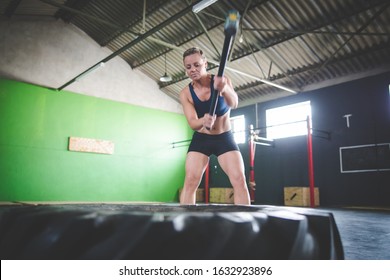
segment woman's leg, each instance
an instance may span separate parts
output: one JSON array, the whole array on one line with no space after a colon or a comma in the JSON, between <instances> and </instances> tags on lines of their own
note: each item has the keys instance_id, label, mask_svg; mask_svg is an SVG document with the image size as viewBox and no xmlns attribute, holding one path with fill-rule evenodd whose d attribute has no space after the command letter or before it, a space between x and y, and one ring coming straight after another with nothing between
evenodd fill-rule
<instances>
[{"instance_id":1,"label":"woman's leg","mask_svg":"<svg viewBox=\"0 0 390 280\"><path fill-rule=\"evenodd\" d=\"M238 151L230 151L223 154L218 157L218 161L220 165L223 170L228 176L231 183L234 189L234 203L244 205L250 205L250 199L249 192L247 187L245 175L244 170L244 165L241 153Z\"/></svg>"},{"instance_id":2,"label":"woman's leg","mask_svg":"<svg viewBox=\"0 0 390 280\"><path fill-rule=\"evenodd\" d=\"M207 166L209 160L208 156L198 152L189 152L186 159L185 172L186 172L184 184L181 194L180 199L180 204L196 204L196 191L201 181L204 172Z\"/></svg>"}]
</instances>

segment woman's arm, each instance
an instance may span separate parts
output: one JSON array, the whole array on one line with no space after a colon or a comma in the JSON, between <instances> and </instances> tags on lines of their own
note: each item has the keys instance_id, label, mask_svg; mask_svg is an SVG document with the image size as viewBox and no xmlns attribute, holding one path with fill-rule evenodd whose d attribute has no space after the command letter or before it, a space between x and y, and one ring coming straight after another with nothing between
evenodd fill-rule
<instances>
[{"instance_id":1,"label":"woman's arm","mask_svg":"<svg viewBox=\"0 0 390 280\"><path fill-rule=\"evenodd\" d=\"M214 88L218 90L220 95L221 95L225 98L225 102L233 109L237 108L238 104L238 97L236 92L235 91L230 79L229 78L225 76L221 77L215 76L214 79Z\"/></svg>"},{"instance_id":2,"label":"woman's arm","mask_svg":"<svg viewBox=\"0 0 390 280\"><path fill-rule=\"evenodd\" d=\"M180 101L182 105L184 114L185 115L189 125L192 129L198 131L205 127L213 127L216 117L217 116L210 116L209 114L205 114L205 116L201 118L198 118L194 105L191 103L188 97L189 95L189 91L188 87L185 87L180 93Z\"/></svg>"}]
</instances>

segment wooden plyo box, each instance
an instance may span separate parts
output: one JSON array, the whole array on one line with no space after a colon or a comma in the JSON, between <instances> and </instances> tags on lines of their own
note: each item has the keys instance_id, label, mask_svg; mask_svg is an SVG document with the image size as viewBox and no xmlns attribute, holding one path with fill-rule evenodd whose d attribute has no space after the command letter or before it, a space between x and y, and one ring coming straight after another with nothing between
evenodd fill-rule
<instances>
[{"instance_id":1,"label":"wooden plyo box","mask_svg":"<svg viewBox=\"0 0 390 280\"><path fill-rule=\"evenodd\" d=\"M213 187L209 189L210 193L209 200L210 203L232 204L234 203L234 193L233 188L225 188Z\"/></svg>"},{"instance_id":2,"label":"wooden plyo box","mask_svg":"<svg viewBox=\"0 0 390 280\"><path fill-rule=\"evenodd\" d=\"M284 204L287 206L310 206L310 188L308 187L301 187L293 186L291 187L285 187L284 190ZM314 206L319 206L319 190L318 188L314 188Z\"/></svg>"},{"instance_id":3,"label":"wooden plyo box","mask_svg":"<svg viewBox=\"0 0 390 280\"><path fill-rule=\"evenodd\" d=\"M204 194L204 189L202 188L198 188L196 192L196 203L203 202L204 202L205 195ZM179 190L179 199L181 194L182 189L181 187Z\"/></svg>"}]
</instances>

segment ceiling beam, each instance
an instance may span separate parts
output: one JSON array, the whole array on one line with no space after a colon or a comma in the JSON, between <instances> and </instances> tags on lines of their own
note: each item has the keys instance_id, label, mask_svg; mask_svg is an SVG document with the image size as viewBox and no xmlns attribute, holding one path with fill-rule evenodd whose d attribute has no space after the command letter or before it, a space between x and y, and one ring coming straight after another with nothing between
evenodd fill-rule
<instances>
[{"instance_id":1,"label":"ceiling beam","mask_svg":"<svg viewBox=\"0 0 390 280\"><path fill-rule=\"evenodd\" d=\"M333 60L337 53L342 49L354 38L355 34L353 35L352 35L339 46L326 60L322 63L320 67L316 69L316 70L305 82L303 86L304 87L326 66L329 62ZM381 14L385 11L390 4L388 3L384 5L373 14L356 32L356 34L358 34L364 30L369 24Z\"/></svg>"},{"instance_id":2,"label":"ceiling beam","mask_svg":"<svg viewBox=\"0 0 390 280\"><path fill-rule=\"evenodd\" d=\"M366 53L369 54L375 52L385 51L390 50L388 44L381 44L369 50L362 51L348 55L342 58L334 58L329 61L327 65L337 65L337 63L344 62L352 59ZM309 66L301 67L298 69L289 72L290 76L298 75L302 74L309 73L316 70L321 67L322 63L317 63ZM235 89L237 92L259 86L259 85L264 84L258 81L253 83L240 86ZM301 93L303 92L317 88L316 85L308 84L303 87L302 85L298 87ZM390 65L384 66L381 69L380 73L390 71ZM281 76L274 76L269 80L275 81L285 77ZM326 84L326 80L319 83ZM365 73L371 72L371 70L364 72ZM355 75L354 73L350 75ZM343 78L338 78L341 80ZM355 74L358 75L360 74Z\"/></svg>"},{"instance_id":3,"label":"ceiling beam","mask_svg":"<svg viewBox=\"0 0 390 280\"><path fill-rule=\"evenodd\" d=\"M126 30L126 32L129 32L136 35L140 35L140 34L127 29L124 27L111 22L89 14L80 11L76 9L63 5L51 0L40 0L40 1L63 10L76 14L89 19L93 21L98 22L113 28L116 29Z\"/></svg>"},{"instance_id":4,"label":"ceiling beam","mask_svg":"<svg viewBox=\"0 0 390 280\"><path fill-rule=\"evenodd\" d=\"M67 7L72 8L78 11L80 11L87 7L92 0L66 0L64 6ZM63 9L61 9L56 12L55 16L56 18L60 18L66 22L70 22L77 14L69 10ZM58 3L54 4L60 5L62 5ZM53 2L55 1L51 1L49 2Z\"/></svg>"},{"instance_id":5,"label":"ceiling beam","mask_svg":"<svg viewBox=\"0 0 390 280\"><path fill-rule=\"evenodd\" d=\"M200 18L199 17L196 13L193 13L194 16L202 28L205 34L213 48L215 52L217 57L220 57L221 55L219 51L211 38L209 33L207 29Z\"/></svg>"},{"instance_id":6,"label":"ceiling beam","mask_svg":"<svg viewBox=\"0 0 390 280\"><path fill-rule=\"evenodd\" d=\"M92 71L120 54L133 46L138 43L155 33L166 26L175 21L192 10L192 7L197 3L195 3L188 6L178 13L172 16L160 24L154 27L148 31L143 34L141 34L132 41L122 47L113 53L89 68L75 77L58 88L56 90L61 90L78 80L80 77L84 76Z\"/></svg>"},{"instance_id":7,"label":"ceiling beam","mask_svg":"<svg viewBox=\"0 0 390 280\"><path fill-rule=\"evenodd\" d=\"M4 13L7 17L11 17L15 12L21 1L22 0L14 0L10 1L10 2L6 8Z\"/></svg>"},{"instance_id":8,"label":"ceiling beam","mask_svg":"<svg viewBox=\"0 0 390 280\"><path fill-rule=\"evenodd\" d=\"M292 30L271 29L259 28L243 28L244 31L261 32L272 32L290 34L322 34L343 35L351 35L372 36L389 36L390 34L390 33L386 32L363 32L359 33L355 32L350 32L332 31L312 30L300 30L296 29Z\"/></svg>"},{"instance_id":9,"label":"ceiling beam","mask_svg":"<svg viewBox=\"0 0 390 280\"><path fill-rule=\"evenodd\" d=\"M227 66L225 66L225 69L234 73L251 78L255 80L284 90L292 93L296 93L298 92L290 88L282 86L272 82L272 81L264 79L252 74L247 73L243 71ZM160 43L164 44L164 45L182 53L183 52L185 51L184 48L178 47L170 44L166 42L162 42L161 40L156 40L156 43ZM207 61L215 65L215 67L214 68L219 66L219 62L211 59L207 59ZM167 86L173 83L166 83L166 87ZM187 78L189 77L184 77Z\"/></svg>"},{"instance_id":10,"label":"ceiling beam","mask_svg":"<svg viewBox=\"0 0 390 280\"><path fill-rule=\"evenodd\" d=\"M330 17L325 21L319 22L314 26L312 26L306 30L306 33L310 32L314 32L319 29L323 28L346 19L357 15L365 11L373 9L384 4L388 3L388 0L379 0L373 3L368 7L362 7L356 10L352 10L348 13L341 16ZM261 48L255 49L253 50L255 53L285 42L297 37L301 35L301 33L290 33L290 36L282 36L281 38L277 38L271 42L263 44L261 44ZM251 50L247 50L247 51L237 55L234 59L239 59L251 54ZM247 31L245 27L243 27L243 31ZM249 29L248 32L252 32Z\"/></svg>"},{"instance_id":11,"label":"ceiling beam","mask_svg":"<svg viewBox=\"0 0 390 280\"><path fill-rule=\"evenodd\" d=\"M265 79L263 79L254 75L226 66L225 65L225 69L240 75L245 76L260 82L266 84L270 85L277 88L287 91L291 93L296 93L298 92L292 89L275 83ZM210 62L214 64L219 65L219 62L218 62L211 60L207 60Z\"/></svg>"}]
</instances>

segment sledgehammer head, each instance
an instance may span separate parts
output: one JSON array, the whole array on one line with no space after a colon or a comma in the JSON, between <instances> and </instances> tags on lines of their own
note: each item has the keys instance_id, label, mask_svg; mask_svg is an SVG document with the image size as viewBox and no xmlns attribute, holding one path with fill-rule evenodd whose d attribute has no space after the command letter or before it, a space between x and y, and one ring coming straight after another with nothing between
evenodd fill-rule
<instances>
[{"instance_id":1,"label":"sledgehammer head","mask_svg":"<svg viewBox=\"0 0 390 280\"><path fill-rule=\"evenodd\" d=\"M238 29L239 22L240 16L237 10L232 10L230 11L229 11L227 16L224 28L224 32L226 36L234 36L236 33Z\"/></svg>"}]
</instances>

